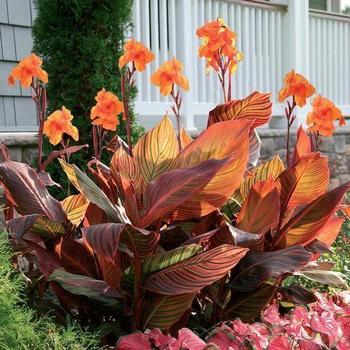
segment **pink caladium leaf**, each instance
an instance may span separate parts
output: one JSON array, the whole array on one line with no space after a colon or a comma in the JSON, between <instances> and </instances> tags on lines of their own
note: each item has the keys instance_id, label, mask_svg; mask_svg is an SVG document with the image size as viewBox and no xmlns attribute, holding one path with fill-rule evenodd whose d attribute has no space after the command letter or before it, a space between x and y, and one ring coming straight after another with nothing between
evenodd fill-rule
<instances>
[{"instance_id":1,"label":"pink caladium leaf","mask_svg":"<svg viewBox=\"0 0 350 350\"><path fill-rule=\"evenodd\" d=\"M313 330L320 333L326 334L329 338L330 345L333 344L336 338L339 328L339 326L335 319L333 314L332 313L327 311L323 311L319 316L316 312L312 317L310 323Z\"/></svg>"},{"instance_id":2,"label":"pink caladium leaf","mask_svg":"<svg viewBox=\"0 0 350 350\"><path fill-rule=\"evenodd\" d=\"M282 335L281 335L274 337L270 342L269 347L268 345L268 350L292 350L292 346L288 338Z\"/></svg>"},{"instance_id":3,"label":"pink caladium leaf","mask_svg":"<svg viewBox=\"0 0 350 350\"><path fill-rule=\"evenodd\" d=\"M206 343L188 328L182 328L178 333L178 340L180 348L181 349L202 350L206 347Z\"/></svg>"}]
</instances>

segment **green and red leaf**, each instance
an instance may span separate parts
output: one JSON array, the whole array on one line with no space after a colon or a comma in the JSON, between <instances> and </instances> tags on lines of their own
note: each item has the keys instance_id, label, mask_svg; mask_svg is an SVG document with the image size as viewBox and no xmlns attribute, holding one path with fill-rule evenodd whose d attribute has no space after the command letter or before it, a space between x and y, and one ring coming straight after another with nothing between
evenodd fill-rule
<instances>
[{"instance_id":1,"label":"green and red leaf","mask_svg":"<svg viewBox=\"0 0 350 350\"><path fill-rule=\"evenodd\" d=\"M294 246L291 247L272 252L251 252L244 258L236 269L229 284L230 287L236 290L242 291L251 291L271 278L277 278L286 273L292 273L308 264L313 255L301 246Z\"/></svg>"},{"instance_id":2,"label":"green and red leaf","mask_svg":"<svg viewBox=\"0 0 350 350\"><path fill-rule=\"evenodd\" d=\"M187 293L189 294L170 295L172 296L153 295L146 298L144 308L145 312L144 315L143 328L150 328L148 329L158 328L165 331L170 329L172 325L179 321L186 311L190 309L194 298L197 293Z\"/></svg>"},{"instance_id":3,"label":"green and red leaf","mask_svg":"<svg viewBox=\"0 0 350 350\"><path fill-rule=\"evenodd\" d=\"M246 253L248 249L244 248L235 247L228 245L222 245L211 250L204 252L163 270L157 272L149 277L144 284L145 289L152 292L164 295L176 295L186 293L194 293L220 279L226 275L242 258Z\"/></svg>"},{"instance_id":4,"label":"green and red leaf","mask_svg":"<svg viewBox=\"0 0 350 350\"><path fill-rule=\"evenodd\" d=\"M329 183L329 171L327 158L317 153L313 153L308 155L303 156L298 163L282 172L276 180L276 185L280 193L281 211L281 217L290 210L302 205L309 203L325 193L327 191Z\"/></svg>"},{"instance_id":5,"label":"green and red leaf","mask_svg":"<svg viewBox=\"0 0 350 350\"><path fill-rule=\"evenodd\" d=\"M26 164L13 161L5 161L0 164L0 181L5 185L6 192L10 194L11 200L14 204L18 212L23 215L39 214L47 217L51 220L58 222L62 222L66 220L66 215L60 203L50 195L42 181L36 172Z\"/></svg>"},{"instance_id":6,"label":"green and red leaf","mask_svg":"<svg viewBox=\"0 0 350 350\"><path fill-rule=\"evenodd\" d=\"M140 171L146 184L157 178L162 174L173 169L175 164L175 159L179 151L178 147L178 143L175 130L169 118L166 115L159 124L158 124L139 139L133 150L134 159L137 165L138 171Z\"/></svg>"}]
</instances>

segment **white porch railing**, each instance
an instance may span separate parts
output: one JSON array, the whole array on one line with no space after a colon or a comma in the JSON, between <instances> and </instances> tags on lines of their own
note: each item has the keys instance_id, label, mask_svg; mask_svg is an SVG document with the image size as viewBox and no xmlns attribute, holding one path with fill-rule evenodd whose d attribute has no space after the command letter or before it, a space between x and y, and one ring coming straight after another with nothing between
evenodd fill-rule
<instances>
[{"instance_id":1,"label":"white porch railing","mask_svg":"<svg viewBox=\"0 0 350 350\"><path fill-rule=\"evenodd\" d=\"M350 16L332 15L316 11L310 13L310 78L317 88L320 93L328 97L342 109L345 114L350 115L350 62L349 58L350 50Z\"/></svg>"},{"instance_id":2,"label":"white porch railing","mask_svg":"<svg viewBox=\"0 0 350 350\"><path fill-rule=\"evenodd\" d=\"M170 112L170 101L159 94L159 90L150 84L150 75L160 64L174 56L183 61L186 76L190 79L191 91L184 94L183 122L189 131L205 127L206 117L211 108L222 101L221 90L213 72L206 76L204 59L197 56L199 41L195 33L196 29L206 22L222 17L237 34L238 40L237 45L246 58L240 63L233 80L233 98L243 98L254 90L271 92L274 103L273 114L277 116L283 114L283 106L276 103L278 90L281 86L284 74L292 68L307 76L320 93L328 97L340 106L345 114L350 115L350 78L349 74L350 18L340 15L321 14L315 11L309 13L308 0L281 0L282 5L271 2L239 0L134 0L134 28L133 37L147 45L155 53L156 59L147 68L146 73L138 74L137 83L139 92L136 101L136 109L141 123L147 127L152 126L166 111ZM305 108L302 113L307 113Z\"/></svg>"}]
</instances>

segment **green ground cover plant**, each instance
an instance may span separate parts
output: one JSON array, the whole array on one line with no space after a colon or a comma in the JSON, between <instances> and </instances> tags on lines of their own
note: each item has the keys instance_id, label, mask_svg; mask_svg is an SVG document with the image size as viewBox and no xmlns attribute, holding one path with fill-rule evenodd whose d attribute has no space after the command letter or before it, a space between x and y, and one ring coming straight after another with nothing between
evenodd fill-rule
<instances>
[{"instance_id":1,"label":"green ground cover plant","mask_svg":"<svg viewBox=\"0 0 350 350\"><path fill-rule=\"evenodd\" d=\"M85 332L76 325L65 328L56 324L48 316L39 318L35 314L26 304L25 295L24 290L26 286L24 278L14 268L11 263L13 255L7 233L1 232L0 235L0 350L63 350L68 349L77 350L98 349L98 336Z\"/></svg>"}]
</instances>

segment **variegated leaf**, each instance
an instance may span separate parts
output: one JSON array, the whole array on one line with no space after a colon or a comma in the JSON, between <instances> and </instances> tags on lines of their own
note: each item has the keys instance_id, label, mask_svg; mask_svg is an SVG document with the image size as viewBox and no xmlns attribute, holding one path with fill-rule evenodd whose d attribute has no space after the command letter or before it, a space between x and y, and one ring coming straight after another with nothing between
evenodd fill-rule
<instances>
[{"instance_id":1,"label":"variegated leaf","mask_svg":"<svg viewBox=\"0 0 350 350\"><path fill-rule=\"evenodd\" d=\"M46 187L36 172L26 164L8 160L0 163L0 181L5 185L5 192L8 197L9 194L11 202L13 202L18 212L23 215L39 214L47 217L51 220L58 222L62 222L66 220L66 215L60 203L50 195L46 188Z\"/></svg>"},{"instance_id":2,"label":"variegated leaf","mask_svg":"<svg viewBox=\"0 0 350 350\"><path fill-rule=\"evenodd\" d=\"M259 182L253 185L237 217L236 224L237 222L237 228L247 232L259 234L264 234L270 230L279 219L280 209L279 195L273 179L270 178L264 181Z\"/></svg>"},{"instance_id":3,"label":"variegated leaf","mask_svg":"<svg viewBox=\"0 0 350 350\"><path fill-rule=\"evenodd\" d=\"M143 327L152 329L155 328L159 328L162 330L169 330L171 326L181 319L181 318L186 311L191 308L192 302L194 298L196 293L190 293L186 294L182 294L169 296L153 295L145 300L145 304L144 308L145 312L144 316Z\"/></svg>"},{"instance_id":4,"label":"variegated leaf","mask_svg":"<svg viewBox=\"0 0 350 350\"><path fill-rule=\"evenodd\" d=\"M146 184L158 177L162 174L174 168L175 159L179 151L178 148L178 143L175 130L169 118L166 115L159 124L158 124L139 139L133 150L134 158L138 168L142 175Z\"/></svg>"},{"instance_id":5,"label":"variegated leaf","mask_svg":"<svg viewBox=\"0 0 350 350\"><path fill-rule=\"evenodd\" d=\"M230 198L238 186L242 182L248 159L249 137L252 122L244 120L234 120L214 124L203 132L178 155L177 162L177 168L189 168L201 163L206 160L211 159L228 159L227 163L223 168L219 170L213 178L203 189L180 206L172 213L172 220L183 220L206 215L220 207Z\"/></svg>"},{"instance_id":6,"label":"variegated leaf","mask_svg":"<svg viewBox=\"0 0 350 350\"><path fill-rule=\"evenodd\" d=\"M235 247L228 245L223 245L199 254L186 260L151 275L146 281L144 285L145 289L152 292L165 295L176 295L186 293L194 293L220 279L226 275L242 258L246 253L248 249L244 248Z\"/></svg>"},{"instance_id":7,"label":"variegated leaf","mask_svg":"<svg viewBox=\"0 0 350 350\"><path fill-rule=\"evenodd\" d=\"M65 211L67 215L68 221L69 219L73 225L79 226L83 220L85 216L88 207L90 203L82 193L78 194L69 196L62 201L61 202L62 206Z\"/></svg>"},{"instance_id":8,"label":"variegated leaf","mask_svg":"<svg viewBox=\"0 0 350 350\"><path fill-rule=\"evenodd\" d=\"M270 120L272 111L272 103L270 99L271 93L262 93L255 91L245 98L241 100L233 100L224 104L216 106L209 114L208 126L218 122L236 119L237 120L241 119L250 120L254 121L253 128L266 124Z\"/></svg>"}]
</instances>

